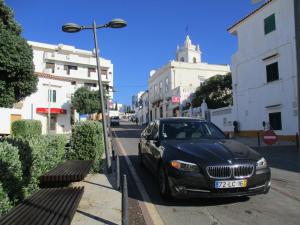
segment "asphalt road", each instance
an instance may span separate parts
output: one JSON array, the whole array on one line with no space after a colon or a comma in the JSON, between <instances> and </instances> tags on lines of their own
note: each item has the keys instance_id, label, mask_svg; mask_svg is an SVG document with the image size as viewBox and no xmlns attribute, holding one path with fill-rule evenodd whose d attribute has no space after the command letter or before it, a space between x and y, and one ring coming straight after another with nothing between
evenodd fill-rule
<instances>
[{"instance_id":1,"label":"asphalt road","mask_svg":"<svg viewBox=\"0 0 300 225\"><path fill-rule=\"evenodd\" d=\"M241 225L245 224L254 225L294 225L299 224L300 218L300 200L288 192L277 191L275 187L266 195L261 195L241 198L225 199L201 199L164 201L160 196L157 189L157 184L153 175L147 169L139 167L138 158L138 141L141 131L140 127L128 122L121 122L121 126L113 129L115 137L114 143L122 146L131 162L135 171L151 200L149 202L155 206L156 210L164 223L172 225L192 224L199 225ZM140 201L144 201L140 194L133 178L129 176L129 195L131 199L135 199ZM137 218L137 222L134 224L139 224L142 220ZM125 162L121 155L121 161ZM136 211L139 215L140 209ZM281 172L287 173L285 170ZM127 174L130 176L127 169ZM138 207L137 202L135 206Z\"/></svg>"}]
</instances>

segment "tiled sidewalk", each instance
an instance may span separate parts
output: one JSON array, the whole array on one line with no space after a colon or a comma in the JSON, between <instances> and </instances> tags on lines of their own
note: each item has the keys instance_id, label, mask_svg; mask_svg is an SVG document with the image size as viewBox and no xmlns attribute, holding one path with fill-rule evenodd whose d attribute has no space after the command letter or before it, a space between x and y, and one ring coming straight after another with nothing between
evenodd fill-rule
<instances>
[{"instance_id":1,"label":"tiled sidewalk","mask_svg":"<svg viewBox=\"0 0 300 225\"><path fill-rule=\"evenodd\" d=\"M89 174L84 181L79 182L71 184L74 186L83 186L85 187L83 196L80 202L72 221L71 225L88 225L111 224L109 225L121 224L121 192L117 191L112 187L111 182L114 178L114 174L104 175L106 174Z\"/></svg>"}]
</instances>

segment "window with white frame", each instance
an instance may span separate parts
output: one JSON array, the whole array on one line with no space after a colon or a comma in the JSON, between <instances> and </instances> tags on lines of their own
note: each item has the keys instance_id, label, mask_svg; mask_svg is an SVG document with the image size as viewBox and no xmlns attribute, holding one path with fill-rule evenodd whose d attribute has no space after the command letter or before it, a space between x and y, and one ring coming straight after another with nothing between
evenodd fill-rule
<instances>
[{"instance_id":1,"label":"window with white frame","mask_svg":"<svg viewBox=\"0 0 300 225\"><path fill-rule=\"evenodd\" d=\"M165 80L165 93L168 93L169 91L169 80L168 76Z\"/></svg>"},{"instance_id":2,"label":"window with white frame","mask_svg":"<svg viewBox=\"0 0 300 225\"><path fill-rule=\"evenodd\" d=\"M159 86L159 95L161 98L163 90L162 88L163 84L162 81L160 81Z\"/></svg>"},{"instance_id":3,"label":"window with white frame","mask_svg":"<svg viewBox=\"0 0 300 225\"><path fill-rule=\"evenodd\" d=\"M155 83L154 88L154 98L157 94L157 85Z\"/></svg>"},{"instance_id":4,"label":"window with white frame","mask_svg":"<svg viewBox=\"0 0 300 225\"><path fill-rule=\"evenodd\" d=\"M48 102L54 102L55 104L56 100L56 90L50 89L48 89Z\"/></svg>"}]
</instances>

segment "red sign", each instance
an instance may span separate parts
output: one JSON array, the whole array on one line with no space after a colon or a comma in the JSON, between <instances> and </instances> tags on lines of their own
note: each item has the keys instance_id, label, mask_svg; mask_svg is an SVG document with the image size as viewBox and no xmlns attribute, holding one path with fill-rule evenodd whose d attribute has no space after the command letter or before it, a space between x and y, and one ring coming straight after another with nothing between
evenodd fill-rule
<instances>
[{"instance_id":1,"label":"red sign","mask_svg":"<svg viewBox=\"0 0 300 225\"><path fill-rule=\"evenodd\" d=\"M172 96L172 103L180 103L180 96Z\"/></svg>"},{"instance_id":2,"label":"red sign","mask_svg":"<svg viewBox=\"0 0 300 225\"><path fill-rule=\"evenodd\" d=\"M271 145L276 143L278 139L278 138L274 131L270 130L266 130L268 131L264 131L263 134L263 139L265 143L266 144Z\"/></svg>"},{"instance_id":3,"label":"red sign","mask_svg":"<svg viewBox=\"0 0 300 225\"><path fill-rule=\"evenodd\" d=\"M66 114L66 110L61 108L50 108L50 113L53 114ZM36 108L36 112L39 113L48 113L48 108Z\"/></svg>"}]
</instances>

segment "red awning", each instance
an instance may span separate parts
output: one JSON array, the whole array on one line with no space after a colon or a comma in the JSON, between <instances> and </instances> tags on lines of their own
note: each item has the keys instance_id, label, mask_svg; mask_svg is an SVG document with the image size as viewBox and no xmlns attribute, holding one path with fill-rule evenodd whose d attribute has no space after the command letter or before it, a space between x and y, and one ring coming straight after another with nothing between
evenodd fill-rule
<instances>
[{"instance_id":1,"label":"red awning","mask_svg":"<svg viewBox=\"0 0 300 225\"><path fill-rule=\"evenodd\" d=\"M50 113L53 114L66 114L66 110L61 108L50 108ZM36 112L39 113L48 113L48 108L36 108Z\"/></svg>"}]
</instances>

